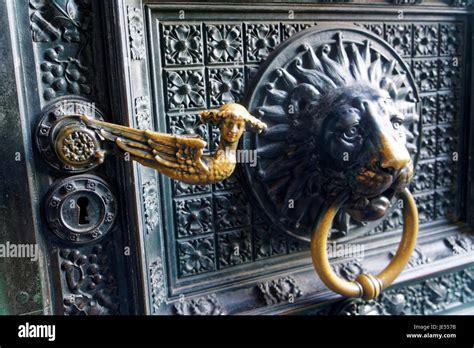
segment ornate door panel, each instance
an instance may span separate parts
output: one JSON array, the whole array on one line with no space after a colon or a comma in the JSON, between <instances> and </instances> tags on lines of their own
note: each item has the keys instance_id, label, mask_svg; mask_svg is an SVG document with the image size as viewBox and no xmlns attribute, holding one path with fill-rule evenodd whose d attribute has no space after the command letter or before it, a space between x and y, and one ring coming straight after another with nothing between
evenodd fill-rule
<instances>
[{"instance_id":1,"label":"ornate door panel","mask_svg":"<svg viewBox=\"0 0 474 348\"><path fill-rule=\"evenodd\" d=\"M439 12L432 14L413 14L408 7L402 20L393 9L376 17L358 14L355 22L353 12L347 8L339 8L339 14L331 13L331 7L280 7L268 13L268 6L239 6L214 5L211 13L203 5L164 5L150 3L145 5L146 31L153 112L156 129L167 132L199 134L211 144L218 142L219 134L197 121L199 111L234 101L243 102L257 69L279 45L296 33L310 27L339 21L364 27L389 43L409 63L420 92L419 113L423 124L417 173L412 188L420 211L421 241L444 243L445 251L438 250L432 254L421 242L411 263L413 267L437 260L454 251L460 244L471 243L469 237L459 235L450 221L458 221L463 210L462 191L455 188L463 183L464 164L451 156L463 156L465 136L460 126L464 121L464 82L467 17ZM191 186L160 177L147 178L142 187L145 217L149 252L150 271L164 281L152 282L152 302L155 313L197 313L205 302L210 313L267 312L270 305L289 310L299 307L296 303L320 302L319 298L327 298L320 283L309 275L308 244L283 233L275 228L249 193L240 172L221 184L202 186ZM348 243L365 243L367 249L374 251L369 268L388 257L395 249L393 243L400 230L402 214L397 208L379 226L356 237L347 232ZM353 278L362 271L361 259L347 262L334 260L336 271L344 277ZM162 212L162 221L152 223L150 208ZM179 302L169 307L165 303L174 300ZM162 206L149 203L161 201Z\"/></svg>"},{"instance_id":2,"label":"ornate door panel","mask_svg":"<svg viewBox=\"0 0 474 348\"><path fill-rule=\"evenodd\" d=\"M27 4L8 2L9 20L19 24L11 34L16 44L11 52L21 57L21 66L17 67L25 116L23 126L31 131L23 145L29 152L32 206L38 217L30 234L40 241L45 255L41 261L47 275L42 278L45 311L61 314L266 314L289 313L335 314L418 314L439 313L446 309L469 307L473 304L472 234L466 223L472 216L472 191L468 177L469 138L472 52L472 13L467 4L434 1L412 4L399 4L373 0L373 6L360 3L331 3L317 4L304 1L298 4L173 2L128 0L86 1L31 1ZM379 38L398 53L410 69L418 89L417 113L420 117L413 130L418 152L416 174L410 188L419 209L420 229L416 250L396 284L369 304L359 300L332 303L341 297L327 290L312 268L309 243L279 230L254 197L242 166L224 182L207 185L191 185L169 179L152 169L119 159L78 171L53 162L43 139L55 130L50 125L69 109L91 101L89 113L106 121L173 134L198 134L215 150L221 136L216 129L199 121L199 112L231 102L246 103L260 70L283 43L305 29L327 25L359 28ZM330 237L334 243L364 247L360 257L333 257L330 263L338 276L353 281L361 272L374 272L393 258L402 231L402 209L395 207L385 219L373 225L357 227L344 220L339 231ZM68 224L68 217L84 217L76 206L60 214L58 208L73 195L87 198L88 213L78 232ZM101 227L88 229L94 219L102 219ZM455 282L457 291L447 284ZM36 151L35 137L41 151Z\"/></svg>"}]
</instances>

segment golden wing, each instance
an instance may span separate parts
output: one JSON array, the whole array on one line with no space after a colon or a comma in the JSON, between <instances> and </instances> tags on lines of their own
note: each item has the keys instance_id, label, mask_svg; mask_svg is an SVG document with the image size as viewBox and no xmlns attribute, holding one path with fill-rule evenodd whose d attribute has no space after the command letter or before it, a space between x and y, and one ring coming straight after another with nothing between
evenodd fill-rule
<instances>
[{"instance_id":1,"label":"golden wing","mask_svg":"<svg viewBox=\"0 0 474 348\"><path fill-rule=\"evenodd\" d=\"M203 160L203 149L207 144L203 139L196 135L173 135L146 130L139 130L93 119L83 115L81 119L88 127L94 129L104 138L115 143L122 151L130 154L131 158L146 166L150 167L174 179L193 184L202 182L209 174L209 167Z\"/></svg>"}]
</instances>

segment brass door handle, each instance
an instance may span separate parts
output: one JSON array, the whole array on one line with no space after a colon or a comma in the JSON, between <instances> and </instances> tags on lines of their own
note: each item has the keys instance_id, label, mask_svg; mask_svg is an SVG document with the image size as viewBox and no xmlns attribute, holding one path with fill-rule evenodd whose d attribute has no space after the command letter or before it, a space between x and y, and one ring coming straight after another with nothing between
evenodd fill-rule
<instances>
[{"instance_id":1,"label":"brass door handle","mask_svg":"<svg viewBox=\"0 0 474 348\"><path fill-rule=\"evenodd\" d=\"M408 189L407 188L402 192L403 206L403 217L404 223L402 239L395 255L390 264L377 275L365 274L359 275L355 281L347 281L337 276L331 268L328 258L327 249L327 239L335 216L347 196L340 197L324 211L320 220L312 235L311 244L311 254L314 267L316 271L325 285L332 290L347 297L361 297L366 300L374 299L379 295L382 290L389 286L402 271L408 262L411 255L415 248L418 230L418 213L415 201Z\"/></svg>"},{"instance_id":2,"label":"brass door handle","mask_svg":"<svg viewBox=\"0 0 474 348\"><path fill-rule=\"evenodd\" d=\"M201 121L211 123L219 128L221 133L220 141L216 151L210 154L204 154L204 149L207 144L199 135L178 135L162 133L149 130L140 130L103 121L98 117L78 112L67 112L48 124L48 119L43 119L38 128L39 140L44 127L48 126L49 141L39 142L40 150L44 155L44 147L56 154L56 162L60 162L61 168L70 171L84 171L103 162L106 154L116 152L105 149L104 143L113 144L113 149L117 149L122 153L128 154L130 159L152 168L169 177L190 184L210 184L224 180L232 174L236 165L236 152L239 140L248 125L251 130L260 133L266 128L266 124L251 115L243 106L233 103L223 105L220 109L208 110L201 112Z\"/></svg>"}]
</instances>

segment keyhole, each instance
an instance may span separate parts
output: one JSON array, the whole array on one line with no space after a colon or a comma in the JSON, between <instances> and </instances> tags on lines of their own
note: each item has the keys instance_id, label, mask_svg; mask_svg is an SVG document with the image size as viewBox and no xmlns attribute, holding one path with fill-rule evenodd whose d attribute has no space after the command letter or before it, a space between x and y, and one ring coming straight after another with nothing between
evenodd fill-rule
<instances>
[{"instance_id":1,"label":"keyhole","mask_svg":"<svg viewBox=\"0 0 474 348\"><path fill-rule=\"evenodd\" d=\"M77 199L77 207L79 211L79 219L78 224L81 225L86 225L90 223L89 219L88 212L89 199L86 197L81 197Z\"/></svg>"}]
</instances>

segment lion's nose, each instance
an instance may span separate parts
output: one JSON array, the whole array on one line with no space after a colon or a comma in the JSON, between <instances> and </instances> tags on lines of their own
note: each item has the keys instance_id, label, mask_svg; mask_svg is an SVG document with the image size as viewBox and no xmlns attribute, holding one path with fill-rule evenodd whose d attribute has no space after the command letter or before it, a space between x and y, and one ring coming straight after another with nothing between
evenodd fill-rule
<instances>
[{"instance_id":1,"label":"lion's nose","mask_svg":"<svg viewBox=\"0 0 474 348\"><path fill-rule=\"evenodd\" d=\"M381 135L381 146L382 144L380 166L384 169L391 169L397 171L402 169L407 166L411 159L406 147L399 144L394 140L390 139L384 135Z\"/></svg>"}]
</instances>

